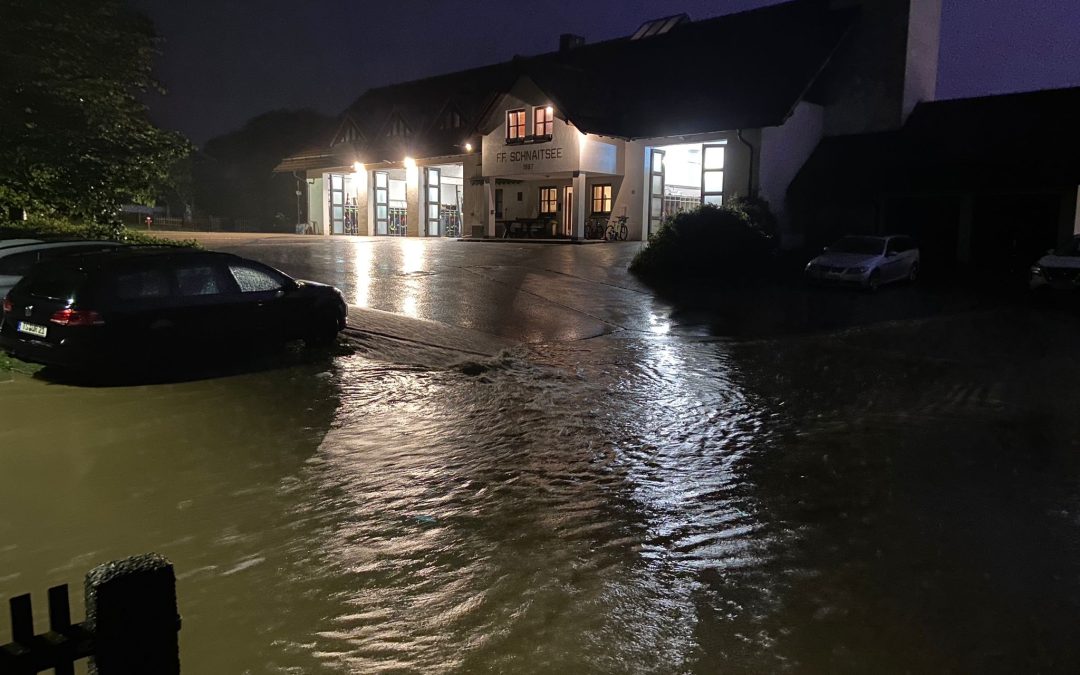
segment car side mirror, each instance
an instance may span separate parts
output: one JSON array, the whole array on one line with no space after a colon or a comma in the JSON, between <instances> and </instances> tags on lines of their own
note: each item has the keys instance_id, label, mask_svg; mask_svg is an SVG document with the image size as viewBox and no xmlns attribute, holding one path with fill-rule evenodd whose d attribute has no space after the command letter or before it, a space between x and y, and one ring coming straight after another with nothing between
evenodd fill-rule
<instances>
[{"instance_id":1,"label":"car side mirror","mask_svg":"<svg viewBox=\"0 0 1080 675\"><path fill-rule=\"evenodd\" d=\"M827 252L826 253L830 251L830 247L826 246L824 247L823 248L823 252Z\"/></svg>"}]
</instances>

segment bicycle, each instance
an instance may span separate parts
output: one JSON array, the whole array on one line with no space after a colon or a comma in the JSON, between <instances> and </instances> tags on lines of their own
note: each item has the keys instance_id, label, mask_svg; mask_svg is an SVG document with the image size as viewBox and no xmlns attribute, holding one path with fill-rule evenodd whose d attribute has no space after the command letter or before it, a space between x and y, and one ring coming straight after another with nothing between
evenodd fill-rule
<instances>
[{"instance_id":1,"label":"bicycle","mask_svg":"<svg viewBox=\"0 0 1080 675\"><path fill-rule=\"evenodd\" d=\"M608 222L605 232L605 238L609 241L614 241L618 240L623 241L627 240L629 232L627 222L629 217L625 216L620 216Z\"/></svg>"},{"instance_id":2,"label":"bicycle","mask_svg":"<svg viewBox=\"0 0 1080 675\"><path fill-rule=\"evenodd\" d=\"M586 220L584 233L585 239L596 239L600 240L605 238L607 222L605 218L597 216L592 216Z\"/></svg>"}]
</instances>

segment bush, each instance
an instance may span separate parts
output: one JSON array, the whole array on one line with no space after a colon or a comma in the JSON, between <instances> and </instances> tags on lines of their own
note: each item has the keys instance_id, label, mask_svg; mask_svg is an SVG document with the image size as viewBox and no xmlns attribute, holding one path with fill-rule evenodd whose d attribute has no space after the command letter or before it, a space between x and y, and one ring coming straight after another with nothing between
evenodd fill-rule
<instances>
[{"instance_id":1,"label":"bush","mask_svg":"<svg viewBox=\"0 0 1080 675\"><path fill-rule=\"evenodd\" d=\"M691 278L706 278L731 281L761 279L771 270L776 244L776 221L763 200L733 200L723 206L704 205L693 210L679 213L666 219L657 232L653 233L646 248L639 252L630 265L630 271L650 281L663 282Z\"/></svg>"},{"instance_id":2,"label":"bush","mask_svg":"<svg viewBox=\"0 0 1080 675\"><path fill-rule=\"evenodd\" d=\"M185 246L198 247L196 240L177 241L153 236L144 232L133 230L113 222L102 223L96 222L84 223L61 218L38 215L32 215L27 220L6 222L0 225L0 239L11 238L30 238L46 240L59 239L84 239L118 241L134 244L153 245Z\"/></svg>"}]
</instances>

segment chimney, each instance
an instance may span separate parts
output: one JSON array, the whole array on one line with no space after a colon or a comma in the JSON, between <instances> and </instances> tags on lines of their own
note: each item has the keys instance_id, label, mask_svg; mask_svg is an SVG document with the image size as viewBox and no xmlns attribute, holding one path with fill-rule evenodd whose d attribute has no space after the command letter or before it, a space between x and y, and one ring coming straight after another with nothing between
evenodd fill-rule
<instances>
[{"instance_id":1,"label":"chimney","mask_svg":"<svg viewBox=\"0 0 1080 675\"><path fill-rule=\"evenodd\" d=\"M825 133L829 135L873 132L900 128L918 103L936 98L942 0L830 0L829 6L836 10L853 10L857 12L851 31L833 58L819 89L826 107Z\"/></svg>"},{"instance_id":2,"label":"chimney","mask_svg":"<svg viewBox=\"0 0 1080 675\"><path fill-rule=\"evenodd\" d=\"M565 33L560 35L559 44L559 53L567 53L585 44L585 37L569 33Z\"/></svg>"}]
</instances>

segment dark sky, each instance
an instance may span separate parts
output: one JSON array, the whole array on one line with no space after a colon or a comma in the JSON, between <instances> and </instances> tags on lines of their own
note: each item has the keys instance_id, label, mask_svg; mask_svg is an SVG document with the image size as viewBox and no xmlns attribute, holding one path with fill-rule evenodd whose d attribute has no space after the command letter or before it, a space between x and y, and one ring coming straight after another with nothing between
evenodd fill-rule
<instances>
[{"instance_id":1,"label":"dark sky","mask_svg":"<svg viewBox=\"0 0 1080 675\"><path fill-rule=\"evenodd\" d=\"M151 99L152 116L162 125L181 130L198 143L241 126L250 117L272 109L309 107L336 115L366 88L504 60L516 54L535 54L555 49L560 32L574 32L594 41L630 34L645 20L683 11L698 19L771 4L773 0L355 0L132 0L133 4L151 17L165 42L157 71L169 94ZM1080 84L1080 0L944 0L939 99Z\"/></svg>"}]
</instances>

